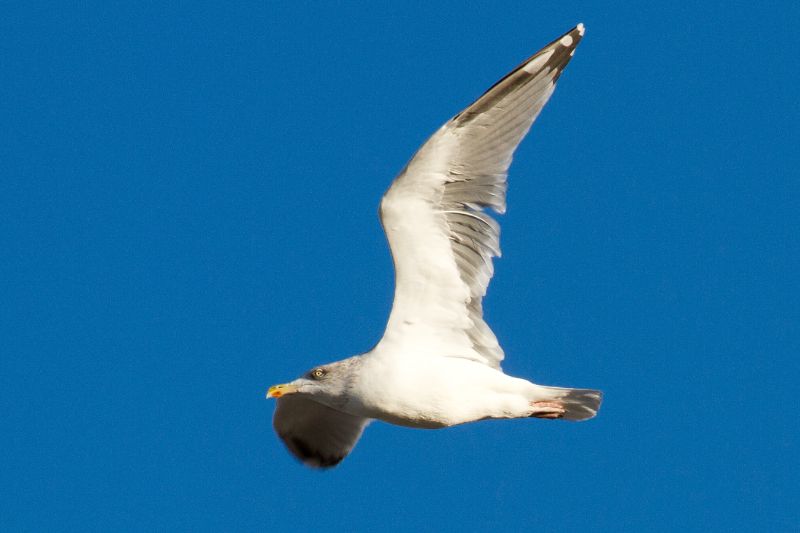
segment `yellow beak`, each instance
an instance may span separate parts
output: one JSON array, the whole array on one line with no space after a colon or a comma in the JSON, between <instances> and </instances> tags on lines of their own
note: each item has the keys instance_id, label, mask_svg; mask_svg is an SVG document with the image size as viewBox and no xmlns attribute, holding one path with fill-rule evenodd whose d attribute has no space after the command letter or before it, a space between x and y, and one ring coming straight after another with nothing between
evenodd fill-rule
<instances>
[{"instance_id":1,"label":"yellow beak","mask_svg":"<svg viewBox=\"0 0 800 533\"><path fill-rule=\"evenodd\" d=\"M279 398L284 395L295 393L298 391L297 386L290 384L281 384L279 385L275 385L269 388L266 395L266 398Z\"/></svg>"}]
</instances>

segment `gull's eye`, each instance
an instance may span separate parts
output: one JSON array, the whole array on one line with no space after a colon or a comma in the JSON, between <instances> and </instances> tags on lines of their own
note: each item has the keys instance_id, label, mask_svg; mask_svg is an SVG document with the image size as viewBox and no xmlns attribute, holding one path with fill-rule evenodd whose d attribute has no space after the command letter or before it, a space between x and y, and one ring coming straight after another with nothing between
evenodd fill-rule
<instances>
[{"instance_id":1,"label":"gull's eye","mask_svg":"<svg viewBox=\"0 0 800 533\"><path fill-rule=\"evenodd\" d=\"M326 373L324 369L320 368L319 368L312 370L311 374L313 378L318 379L322 378Z\"/></svg>"}]
</instances>

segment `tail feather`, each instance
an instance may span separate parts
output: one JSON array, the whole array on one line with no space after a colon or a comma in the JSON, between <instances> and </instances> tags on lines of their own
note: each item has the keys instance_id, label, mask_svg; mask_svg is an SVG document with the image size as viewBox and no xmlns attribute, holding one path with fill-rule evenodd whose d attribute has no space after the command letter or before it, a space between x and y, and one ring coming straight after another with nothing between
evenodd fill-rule
<instances>
[{"instance_id":1,"label":"tail feather","mask_svg":"<svg viewBox=\"0 0 800 533\"><path fill-rule=\"evenodd\" d=\"M603 394L600 390L553 387L540 386L542 390L549 399L556 400L563 404L565 411L563 419L577 421L586 420L594 417L599 409L603 398Z\"/></svg>"}]
</instances>

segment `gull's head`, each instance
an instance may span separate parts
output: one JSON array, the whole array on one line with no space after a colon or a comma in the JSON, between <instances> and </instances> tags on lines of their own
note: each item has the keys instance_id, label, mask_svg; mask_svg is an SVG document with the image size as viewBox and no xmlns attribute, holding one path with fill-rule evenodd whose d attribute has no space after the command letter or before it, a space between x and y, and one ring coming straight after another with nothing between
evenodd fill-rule
<instances>
[{"instance_id":1,"label":"gull's head","mask_svg":"<svg viewBox=\"0 0 800 533\"><path fill-rule=\"evenodd\" d=\"M301 377L289 383L274 385L269 388L266 395L267 398L280 398L287 395L298 394L314 396L316 400L325 403L332 402L346 393L346 389L352 375L349 371L353 366L346 360L312 368Z\"/></svg>"}]
</instances>

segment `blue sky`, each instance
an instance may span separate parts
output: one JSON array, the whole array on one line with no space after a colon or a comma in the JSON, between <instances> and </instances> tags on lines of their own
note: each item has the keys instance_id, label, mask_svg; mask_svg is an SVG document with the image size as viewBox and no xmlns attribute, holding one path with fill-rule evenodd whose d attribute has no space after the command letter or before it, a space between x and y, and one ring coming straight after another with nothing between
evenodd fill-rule
<instances>
[{"instance_id":1,"label":"blue sky","mask_svg":"<svg viewBox=\"0 0 800 533\"><path fill-rule=\"evenodd\" d=\"M798 2L677 3L515 2L407 3L389 8L351 3L202 3L15 7L6 5L0 25L0 132L0 305L3 479L0 530L71 530L314 531L466 531L484 529L561 531L796 530L800 521L798 426L798 173ZM425 138L519 62L580 21L587 35L512 165L500 260L484 309L506 352L505 371L545 384L602 388L607 396L598 418L582 424L529 420L485 422L441 431L422 431L375 423L339 469L321 473L300 467L271 432L272 403L263 398L267 386L292 378L311 366L369 349L382 334L394 287L391 261L376 214L380 195Z\"/></svg>"}]
</instances>

